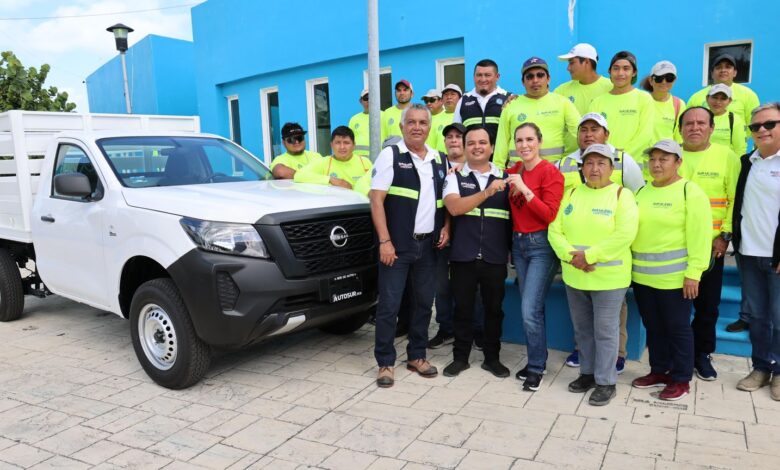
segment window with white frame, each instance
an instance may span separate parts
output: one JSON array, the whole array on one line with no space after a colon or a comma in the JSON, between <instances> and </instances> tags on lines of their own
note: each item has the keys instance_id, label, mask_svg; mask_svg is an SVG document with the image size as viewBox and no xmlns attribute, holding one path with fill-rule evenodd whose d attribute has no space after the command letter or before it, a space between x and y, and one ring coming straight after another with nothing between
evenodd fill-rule
<instances>
[{"instance_id":1,"label":"window with white frame","mask_svg":"<svg viewBox=\"0 0 780 470\"><path fill-rule=\"evenodd\" d=\"M719 56L723 54L730 54L736 61L737 75L733 82L742 83L750 83L752 76L752 66L753 44L753 40L739 40L737 41L731 41L711 43L705 44L704 57L704 67L702 84L705 86L713 83L712 74L713 61Z\"/></svg>"},{"instance_id":2,"label":"window with white frame","mask_svg":"<svg viewBox=\"0 0 780 470\"><path fill-rule=\"evenodd\" d=\"M380 87L380 109L385 110L393 105L394 90L393 88L391 67L383 67L379 69ZM364 88L368 89L368 71L364 70L363 76Z\"/></svg>"},{"instance_id":3,"label":"window with white frame","mask_svg":"<svg viewBox=\"0 0 780 470\"><path fill-rule=\"evenodd\" d=\"M241 146L240 114L239 109L239 99L238 95L227 96L228 106L228 115L229 121L230 139Z\"/></svg>"},{"instance_id":4,"label":"window with white frame","mask_svg":"<svg viewBox=\"0 0 780 470\"><path fill-rule=\"evenodd\" d=\"M273 158L284 152L281 139L281 127L279 109L279 98L278 87L268 87L260 90L262 132L263 140L264 160L266 164L270 164Z\"/></svg>"},{"instance_id":5,"label":"window with white frame","mask_svg":"<svg viewBox=\"0 0 780 470\"><path fill-rule=\"evenodd\" d=\"M441 90L448 84L457 84L462 90L466 91L465 82L465 68L464 57L458 58L440 59L436 60L436 85L437 89Z\"/></svg>"},{"instance_id":6,"label":"window with white frame","mask_svg":"<svg viewBox=\"0 0 780 470\"><path fill-rule=\"evenodd\" d=\"M308 125L309 145L310 149L322 154L329 154L330 150L329 146L331 129L331 118L329 100L329 87L327 78L319 78L317 79L307 80L307 97Z\"/></svg>"}]
</instances>

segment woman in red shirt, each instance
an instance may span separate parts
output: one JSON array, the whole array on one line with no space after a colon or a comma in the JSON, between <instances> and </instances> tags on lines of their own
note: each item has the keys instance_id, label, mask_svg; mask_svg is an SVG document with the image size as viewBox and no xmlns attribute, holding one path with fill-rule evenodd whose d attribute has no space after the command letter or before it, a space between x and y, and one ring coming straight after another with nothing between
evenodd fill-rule
<instances>
[{"instance_id":1,"label":"woman in red shirt","mask_svg":"<svg viewBox=\"0 0 780 470\"><path fill-rule=\"evenodd\" d=\"M559 267L559 261L549 243L547 237L547 226L555 219L563 195L564 185L563 176L554 165L540 157L539 152L542 141L542 135L539 127L532 123L524 123L515 129L515 149L522 160L506 171L510 174L507 180L511 185L510 198L513 226L513 239L512 254L517 273L519 289L522 297L521 309L527 344L528 364L516 374L516 378L524 381L523 390L537 391L541 384L546 365L547 351L544 304L549 287Z\"/></svg>"}]
</instances>

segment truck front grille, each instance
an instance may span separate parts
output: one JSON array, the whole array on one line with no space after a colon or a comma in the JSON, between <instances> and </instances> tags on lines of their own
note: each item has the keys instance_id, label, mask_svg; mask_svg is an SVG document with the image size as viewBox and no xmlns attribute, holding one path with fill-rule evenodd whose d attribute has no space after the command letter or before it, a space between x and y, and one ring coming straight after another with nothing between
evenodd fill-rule
<instances>
[{"instance_id":1,"label":"truck front grille","mask_svg":"<svg viewBox=\"0 0 780 470\"><path fill-rule=\"evenodd\" d=\"M281 224L282 230L296 259L304 265L308 274L313 274L346 269L355 266L363 266L376 262L376 251L374 243L374 232L370 214L361 214L301 222L289 222Z\"/></svg>"}]
</instances>

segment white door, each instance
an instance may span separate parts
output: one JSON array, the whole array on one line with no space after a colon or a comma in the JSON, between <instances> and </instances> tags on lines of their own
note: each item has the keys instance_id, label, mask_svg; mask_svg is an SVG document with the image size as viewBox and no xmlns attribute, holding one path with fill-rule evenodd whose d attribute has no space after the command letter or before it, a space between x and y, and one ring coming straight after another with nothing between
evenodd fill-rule
<instances>
[{"instance_id":1,"label":"white door","mask_svg":"<svg viewBox=\"0 0 780 470\"><path fill-rule=\"evenodd\" d=\"M31 223L36 253L37 267L43 281L51 291L99 307L108 308L106 273L104 261L104 237L107 233L104 221L106 211L103 203L104 185L98 170L87 151L78 142L60 143L52 172L52 184L49 188L39 188L39 192L47 191L48 197L39 197L31 215ZM57 194L54 188L53 179L57 174L76 172L88 175L93 192L90 196L81 198Z\"/></svg>"}]
</instances>

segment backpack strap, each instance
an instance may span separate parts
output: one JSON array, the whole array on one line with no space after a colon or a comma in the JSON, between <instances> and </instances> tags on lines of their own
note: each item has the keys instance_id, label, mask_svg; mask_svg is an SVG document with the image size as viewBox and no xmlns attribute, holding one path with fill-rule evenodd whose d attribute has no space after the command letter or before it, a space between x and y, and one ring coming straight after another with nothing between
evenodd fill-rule
<instances>
[{"instance_id":1,"label":"backpack strap","mask_svg":"<svg viewBox=\"0 0 780 470\"><path fill-rule=\"evenodd\" d=\"M617 195L617 199L619 200L623 187L624 186L618 186Z\"/></svg>"},{"instance_id":2,"label":"backpack strap","mask_svg":"<svg viewBox=\"0 0 780 470\"><path fill-rule=\"evenodd\" d=\"M729 142L733 144L733 138L734 118L734 113L729 111L728 114L729 125L730 131L730 137Z\"/></svg>"},{"instance_id":3,"label":"backpack strap","mask_svg":"<svg viewBox=\"0 0 780 470\"><path fill-rule=\"evenodd\" d=\"M679 98L673 95L672 97L675 114L675 116L673 128L673 133L676 129L679 115L681 110L682 104L682 100Z\"/></svg>"}]
</instances>

